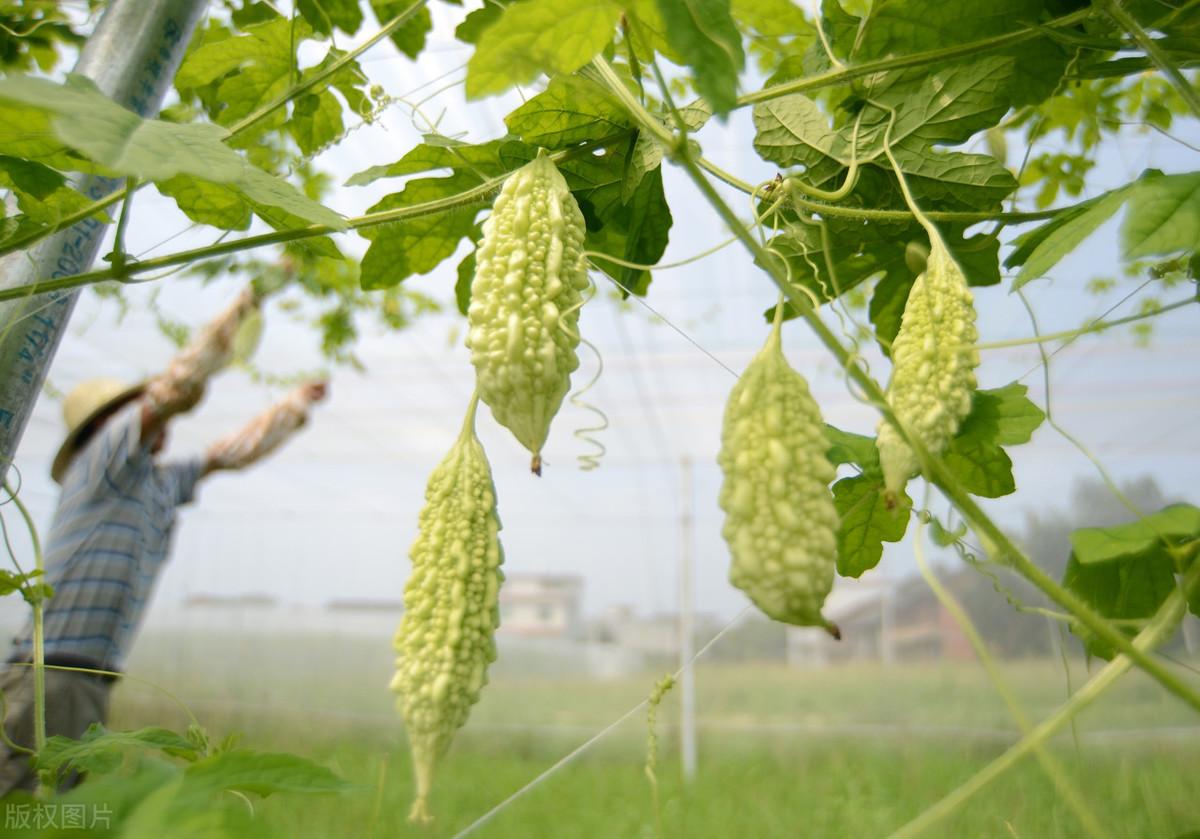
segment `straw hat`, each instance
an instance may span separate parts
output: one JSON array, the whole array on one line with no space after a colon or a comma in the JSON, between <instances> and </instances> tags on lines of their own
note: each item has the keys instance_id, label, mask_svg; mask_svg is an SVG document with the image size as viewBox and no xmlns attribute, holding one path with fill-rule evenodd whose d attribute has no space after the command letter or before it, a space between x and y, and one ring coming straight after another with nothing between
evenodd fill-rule
<instances>
[{"instance_id":1,"label":"straw hat","mask_svg":"<svg viewBox=\"0 0 1200 839\"><path fill-rule=\"evenodd\" d=\"M63 414L68 432L55 457L51 469L51 476L57 483L61 483L69 465L77 450L81 437L88 431L93 422L106 412L114 410L142 393L145 387L144 383L133 384L110 378L97 378L84 381L70 391L63 401Z\"/></svg>"}]
</instances>

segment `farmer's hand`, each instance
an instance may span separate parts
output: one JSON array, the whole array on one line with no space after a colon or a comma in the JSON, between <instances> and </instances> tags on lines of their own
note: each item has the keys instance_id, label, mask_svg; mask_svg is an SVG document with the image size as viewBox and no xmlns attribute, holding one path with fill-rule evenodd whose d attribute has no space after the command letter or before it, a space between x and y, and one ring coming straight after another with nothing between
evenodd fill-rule
<instances>
[{"instance_id":1,"label":"farmer's hand","mask_svg":"<svg viewBox=\"0 0 1200 839\"><path fill-rule=\"evenodd\" d=\"M329 384L327 380L306 383L301 389L308 401L314 403L319 402L327 397L329 390Z\"/></svg>"}]
</instances>

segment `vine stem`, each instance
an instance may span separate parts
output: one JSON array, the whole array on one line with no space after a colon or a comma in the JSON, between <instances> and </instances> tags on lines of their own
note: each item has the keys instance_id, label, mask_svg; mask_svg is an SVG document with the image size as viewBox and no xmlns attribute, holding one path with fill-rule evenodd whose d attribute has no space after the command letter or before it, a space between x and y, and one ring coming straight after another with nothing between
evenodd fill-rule
<instances>
[{"instance_id":1,"label":"vine stem","mask_svg":"<svg viewBox=\"0 0 1200 839\"><path fill-rule=\"evenodd\" d=\"M46 743L45 689L44 610L41 591L32 599L33 621L33 639L32 650L34 713L34 751L41 752ZM44 571L44 558L36 526L28 509L11 487L5 481L4 488L16 506L28 530L35 559L35 566L39 579Z\"/></svg>"},{"instance_id":2,"label":"vine stem","mask_svg":"<svg viewBox=\"0 0 1200 839\"><path fill-rule=\"evenodd\" d=\"M891 839L905 839L919 835L947 816L978 791L1041 745L1116 682L1134 663L1127 654L1116 657L1087 682L1064 704L1009 749L949 794L891 835ZM1187 608L1186 593L1200 581L1200 562L1194 562L1178 587L1171 591L1150 623L1132 642L1132 647L1143 655L1165 641L1177 627Z\"/></svg>"},{"instance_id":3,"label":"vine stem","mask_svg":"<svg viewBox=\"0 0 1200 839\"><path fill-rule=\"evenodd\" d=\"M261 107L230 127L227 139L231 139L257 123L305 92L326 81L407 22L414 13L427 4L428 0L418 0L390 21L374 36L336 60L324 69L289 89L273 101ZM40 240L68 228L125 199L131 190L127 185L75 212L65 216L49 228L32 232L22 238L8 241L0 250L0 256L26 248ZM322 235L317 232L309 235Z\"/></svg>"},{"instance_id":4,"label":"vine stem","mask_svg":"<svg viewBox=\"0 0 1200 839\"><path fill-rule=\"evenodd\" d=\"M1014 693L991 655L987 645L962 605L936 576L925 558L924 545L924 522L918 519L917 532L914 538L914 554L920 573L942 606L963 632L983 667L1023 735L1028 735L1031 729L1029 720ZM1109 835L1092 814L1061 763L1040 743L1033 747L1035 756L1086 832L1093 837L1103 837Z\"/></svg>"},{"instance_id":5,"label":"vine stem","mask_svg":"<svg viewBox=\"0 0 1200 839\"><path fill-rule=\"evenodd\" d=\"M1108 644L1132 658L1137 665L1193 708L1200 711L1200 694L1162 664L1137 647L1080 598L1054 581L1039 567L984 513L941 460L933 457L922 443L900 428L901 434L921 463L923 473L958 509L970 526L985 539L990 553L1011 564L1013 568ZM821 319L809 300L788 283L776 256L761 247L692 159L686 142L681 143L633 98L602 56L593 60L613 94L624 104L636 121L658 136L668 134L667 146L671 159L683 168L721 218L739 238L776 285L788 298L816 335L886 420L900 427L881 386L854 361L854 357Z\"/></svg>"},{"instance_id":6,"label":"vine stem","mask_svg":"<svg viewBox=\"0 0 1200 839\"><path fill-rule=\"evenodd\" d=\"M1028 338L1015 339L975 344L973 349L990 350L1038 344L1038 345L1060 340L1068 340L1091 333L1104 331L1108 328L1157 316L1198 302L1195 297L1188 297L1152 310L1108 321L1097 321L1080 328L1055 333L1043 334Z\"/></svg>"},{"instance_id":7,"label":"vine stem","mask_svg":"<svg viewBox=\"0 0 1200 839\"><path fill-rule=\"evenodd\" d=\"M1095 0L1100 9L1119 26L1128 32L1137 44L1157 67L1164 74L1191 109L1195 117L1200 118L1200 95L1178 69L1159 48L1155 42L1128 11L1121 4L1120 0Z\"/></svg>"},{"instance_id":8,"label":"vine stem","mask_svg":"<svg viewBox=\"0 0 1200 839\"><path fill-rule=\"evenodd\" d=\"M871 74L926 65L993 51L1042 37L1045 29L1071 26L1092 16L1092 9L1085 8L1036 26L955 46L897 57L871 61L837 70L828 71L768 87L754 93L743 95L736 100L738 106L750 105L789 95L846 83Z\"/></svg>"}]
</instances>

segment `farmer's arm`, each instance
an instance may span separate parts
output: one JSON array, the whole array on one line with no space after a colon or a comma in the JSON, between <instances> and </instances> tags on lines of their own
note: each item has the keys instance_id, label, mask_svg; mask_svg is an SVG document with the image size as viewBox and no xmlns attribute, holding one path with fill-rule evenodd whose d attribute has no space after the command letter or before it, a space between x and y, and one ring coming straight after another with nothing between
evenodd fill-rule
<instances>
[{"instance_id":1,"label":"farmer's arm","mask_svg":"<svg viewBox=\"0 0 1200 839\"><path fill-rule=\"evenodd\" d=\"M149 381L142 402L141 441L148 444L173 416L188 411L201 400L207 379L229 363L232 356L234 336L243 320L259 306L259 297L249 286L213 321L197 334L189 345L172 360L165 371Z\"/></svg>"},{"instance_id":2,"label":"farmer's arm","mask_svg":"<svg viewBox=\"0 0 1200 839\"><path fill-rule=\"evenodd\" d=\"M276 449L297 430L305 424L310 406L326 397L328 389L326 382L311 382L297 388L237 432L221 439L208 448L204 461L201 474L206 475L218 470L241 469L257 461Z\"/></svg>"}]
</instances>

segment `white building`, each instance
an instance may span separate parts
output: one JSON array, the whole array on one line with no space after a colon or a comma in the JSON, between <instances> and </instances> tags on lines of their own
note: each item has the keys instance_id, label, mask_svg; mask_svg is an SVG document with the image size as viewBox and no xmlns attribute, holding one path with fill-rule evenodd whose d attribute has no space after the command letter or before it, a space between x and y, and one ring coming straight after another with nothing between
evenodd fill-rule
<instances>
[{"instance_id":1,"label":"white building","mask_svg":"<svg viewBox=\"0 0 1200 839\"><path fill-rule=\"evenodd\" d=\"M558 575L514 574L506 577L499 594L501 615L499 633L505 635L538 638L578 639L582 634L581 601L583 582L582 577L571 575Z\"/></svg>"}]
</instances>

